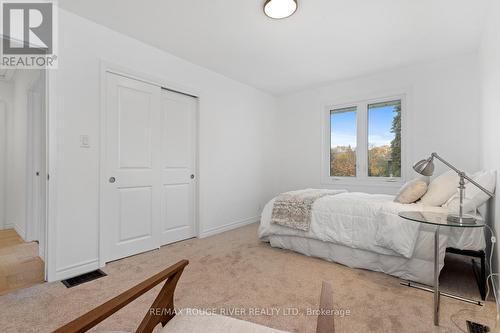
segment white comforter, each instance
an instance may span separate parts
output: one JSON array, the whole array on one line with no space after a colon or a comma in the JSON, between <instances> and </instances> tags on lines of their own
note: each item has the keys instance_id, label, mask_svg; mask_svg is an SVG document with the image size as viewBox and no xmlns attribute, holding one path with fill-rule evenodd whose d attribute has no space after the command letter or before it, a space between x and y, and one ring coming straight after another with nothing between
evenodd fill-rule
<instances>
[{"instance_id":1,"label":"white comforter","mask_svg":"<svg viewBox=\"0 0 500 333\"><path fill-rule=\"evenodd\" d=\"M405 211L424 211L424 206L417 204L401 204L393 202L394 197L389 195L360 193L352 192L326 196L319 199L314 203L310 228L307 232L285 227L270 223L274 199L269 202L263 210L259 230L259 237L264 240L273 235L306 237L388 255L397 255L411 258L417 241L420 223L404 220L398 216L398 212ZM446 213L446 209L439 207L425 207L425 210Z\"/></svg>"}]
</instances>

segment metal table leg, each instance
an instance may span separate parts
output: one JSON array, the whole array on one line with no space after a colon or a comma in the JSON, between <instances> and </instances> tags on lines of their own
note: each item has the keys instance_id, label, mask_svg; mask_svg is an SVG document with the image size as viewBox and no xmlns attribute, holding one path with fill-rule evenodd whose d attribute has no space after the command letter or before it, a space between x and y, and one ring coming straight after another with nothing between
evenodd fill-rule
<instances>
[{"instance_id":1,"label":"metal table leg","mask_svg":"<svg viewBox=\"0 0 500 333\"><path fill-rule=\"evenodd\" d=\"M434 236L434 325L439 327L439 313L440 302L439 279L439 233L441 227L437 226Z\"/></svg>"},{"instance_id":2,"label":"metal table leg","mask_svg":"<svg viewBox=\"0 0 500 333\"><path fill-rule=\"evenodd\" d=\"M401 284L414 288L428 291L434 293L433 307L434 309L433 313L434 325L439 327L440 297L443 296L448 297L474 304L481 306L483 305L481 301L478 301L443 292L440 292L439 280L440 262L440 238L439 240L441 226L451 226L448 222L450 221L449 218L442 214L432 214L426 216L420 212L400 212L398 215L402 218L411 221L435 225L436 227L434 234L434 288L418 286L409 281ZM481 221L475 225L475 227L484 227ZM463 227L462 223L462 219L460 219L460 223L455 226L459 227ZM459 174L463 175L465 174L461 173Z\"/></svg>"}]
</instances>

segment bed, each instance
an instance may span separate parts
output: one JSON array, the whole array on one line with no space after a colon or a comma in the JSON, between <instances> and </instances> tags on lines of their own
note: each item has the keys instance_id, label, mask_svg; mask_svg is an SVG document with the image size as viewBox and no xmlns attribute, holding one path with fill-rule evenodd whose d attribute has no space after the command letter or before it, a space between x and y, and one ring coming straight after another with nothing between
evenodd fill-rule
<instances>
[{"instance_id":1,"label":"bed","mask_svg":"<svg viewBox=\"0 0 500 333\"><path fill-rule=\"evenodd\" d=\"M273 207L276 198L272 199L263 209L258 233L261 240L269 243L273 247L291 250L307 255L320 258L355 268L361 268L385 273L404 279L429 285L433 285L433 251L434 227L403 220L397 214L402 211L427 211L448 213L448 209L441 207L431 207L416 203L412 204L402 204L394 202L394 196L381 194L371 194L355 192L337 191L332 194L331 189L328 194L316 200L312 206L310 227L307 231L299 230L271 223ZM486 245L482 228L443 228L440 244L439 266L441 270L444 265L444 259L447 247L463 250L479 251L485 249Z\"/></svg>"}]
</instances>

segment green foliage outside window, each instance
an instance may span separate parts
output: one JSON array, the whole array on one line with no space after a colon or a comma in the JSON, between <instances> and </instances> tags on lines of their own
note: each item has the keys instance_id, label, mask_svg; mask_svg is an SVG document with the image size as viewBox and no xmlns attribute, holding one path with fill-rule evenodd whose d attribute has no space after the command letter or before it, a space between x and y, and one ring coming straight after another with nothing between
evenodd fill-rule
<instances>
[{"instance_id":1,"label":"green foliage outside window","mask_svg":"<svg viewBox=\"0 0 500 333\"><path fill-rule=\"evenodd\" d=\"M368 153L368 176L373 177L401 177L401 100L374 104L368 106L370 116L380 117L384 111L386 118L378 118L379 122L386 124L387 133L389 125L387 122L392 121L390 132L393 136L392 140L377 144L373 144L369 142ZM356 177L356 149L351 148L351 146L336 146L331 148L330 153L330 175L340 177Z\"/></svg>"}]
</instances>

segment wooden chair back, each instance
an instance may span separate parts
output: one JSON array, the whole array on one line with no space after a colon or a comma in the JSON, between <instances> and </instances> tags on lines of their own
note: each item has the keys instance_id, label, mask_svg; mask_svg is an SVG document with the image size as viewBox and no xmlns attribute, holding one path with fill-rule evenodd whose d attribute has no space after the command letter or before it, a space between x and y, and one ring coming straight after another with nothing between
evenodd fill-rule
<instances>
[{"instance_id":1,"label":"wooden chair back","mask_svg":"<svg viewBox=\"0 0 500 333\"><path fill-rule=\"evenodd\" d=\"M184 269L190 263L186 260L182 260L175 264L110 300L54 331L57 333L62 333L85 332L98 324L157 285L166 280L164 285L140 324L136 332L141 333L150 333L160 322L163 326L175 316L174 299L174 292L178 281ZM157 308L159 313L155 311Z\"/></svg>"},{"instance_id":2,"label":"wooden chair back","mask_svg":"<svg viewBox=\"0 0 500 333\"><path fill-rule=\"evenodd\" d=\"M164 326L175 316L174 297L174 292L178 281L184 269L188 264L188 260L182 260L177 263L110 300L54 331L56 333L73 333L86 332L157 285L166 280L164 285L141 322L136 332L141 333L151 333L156 326L160 323ZM333 293L331 284L323 280L320 298L320 313L318 317L316 333L335 333L334 322Z\"/></svg>"}]
</instances>

